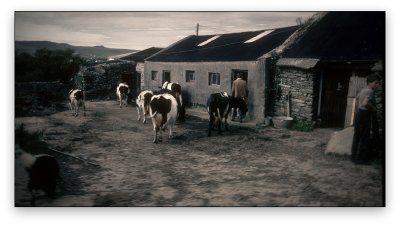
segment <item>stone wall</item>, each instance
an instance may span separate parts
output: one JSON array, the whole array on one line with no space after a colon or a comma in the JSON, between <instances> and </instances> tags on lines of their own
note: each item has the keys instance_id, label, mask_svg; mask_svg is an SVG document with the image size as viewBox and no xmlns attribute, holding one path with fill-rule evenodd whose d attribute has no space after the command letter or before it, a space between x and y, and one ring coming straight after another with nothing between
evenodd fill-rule
<instances>
[{"instance_id":1,"label":"stone wall","mask_svg":"<svg viewBox=\"0 0 400 225\"><path fill-rule=\"evenodd\" d=\"M277 72L277 76L275 80L275 85L277 86L278 92L275 102L275 114L281 116L290 116L300 120L311 121L316 119L316 107L318 99L318 90L319 78L317 78L312 70L306 70L283 67L278 67Z\"/></svg>"},{"instance_id":2,"label":"stone wall","mask_svg":"<svg viewBox=\"0 0 400 225\"><path fill-rule=\"evenodd\" d=\"M121 75L125 73L130 73L135 74L136 70L136 64L132 62L122 61L104 61L106 62L97 63L90 65L82 67L78 73L75 77L74 81L76 87L85 90L85 96L87 100L94 99L113 99L117 98L116 93L116 88L121 81Z\"/></svg>"}]
</instances>

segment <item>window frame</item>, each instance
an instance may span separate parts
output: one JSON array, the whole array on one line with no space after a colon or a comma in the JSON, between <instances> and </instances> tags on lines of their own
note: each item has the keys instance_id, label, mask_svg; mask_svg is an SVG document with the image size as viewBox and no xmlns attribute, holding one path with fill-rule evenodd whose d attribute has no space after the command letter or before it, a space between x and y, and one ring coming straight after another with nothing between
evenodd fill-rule
<instances>
[{"instance_id":1,"label":"window frame","mask_svg":"<svg viewBox=\"0 0 400 225\"><path fill-rule=\"evenodd\" d=\"M151 80L153 81L157 81L158 79L158 71L151 71Z\"/></svg>"},{"instance_id":2,"label":"window frame","mask_svg":"<svg viewBox=\"0 0 400 225\"><path fill-rule=\"evenodd\" d=\"M214 72L209 72L208 75L209 75L208 78L208 82L209 86L220 86L221 81L221 77L220 73ZM215 80L215 84L214 82Z\"/></svg>"},{"instance_id":3,"label":"window frame","mask_svg":"<svg viewBox=\"0 0 400 225\"><path fill-rule=\"evenodd\" d=\"M195 80L195 71L193 70L186 70L185 73L185 79L186 83L195 82L196 78ZM190 76L191 74L191 78Z\"/></svg>"}]
</instances>

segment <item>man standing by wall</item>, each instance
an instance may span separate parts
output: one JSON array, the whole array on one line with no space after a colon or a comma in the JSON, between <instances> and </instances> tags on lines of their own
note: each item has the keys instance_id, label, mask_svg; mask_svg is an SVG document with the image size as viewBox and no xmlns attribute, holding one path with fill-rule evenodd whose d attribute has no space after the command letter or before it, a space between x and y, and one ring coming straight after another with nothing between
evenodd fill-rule
<instances>
[{"instance_id":1,"label":"man standing by wall","mask_svg":"<svg viewBox=\"0 0 400 225\"><path fill-rule=\"evenodd\" d=\"M351 157L353 162L356 164L368 164L370 159L371 148L378 143L373 143L379 140L378 126L377 119L377 109L375 95L375 91L381 84L381 79L380 75L376 74L372 74L367 77L367 86L361 90L357 97L359 107L356 116L354 128L354 134L352 148L352 153Z\"/></svg>"},{"instance_id":2,"label":"man standing by wall","mask_svg":"<svg viewBox=\"0 0 400 225\"><path fill-rule=\"evenodd\" d=\"M236 80L233 81L232 88L232 96L235 97L240 97L244 98L247 103L248 93L247 83L243 78L243 74L241 73L239 73ZM236 117L237 113L237 108L233 108L233 112L231 120L234 121ZM242 120L242 118L238 118L240 119L241 122Z\"/></svg>"}]
</instances>

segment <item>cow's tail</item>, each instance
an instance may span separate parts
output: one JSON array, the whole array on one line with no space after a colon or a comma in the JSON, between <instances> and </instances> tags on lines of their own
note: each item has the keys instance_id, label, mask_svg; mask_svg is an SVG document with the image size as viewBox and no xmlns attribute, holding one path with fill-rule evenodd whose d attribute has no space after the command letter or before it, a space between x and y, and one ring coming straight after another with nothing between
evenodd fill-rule
<instances>
[{"instance_id":1,"label":"cow's tail","mask_svg":"<svg viewBox=\"0 0 400 225\"><path fill-rule=\"evenodd\" d=\"M150 118L154 118L156 116L158 112L156 111L152 114L151 115L152 111L151 109L150 111Z\"/></svg>"},{"instance_id":2,"label":"cow's tail","mask_svg":"<svg viewBox=\"0 0 400 225\"><path fill-rule=\"evenodd\" d=\"M182 95L180 92L179 95L180 107L183 107Z\"/></svg>"}]
</instances>

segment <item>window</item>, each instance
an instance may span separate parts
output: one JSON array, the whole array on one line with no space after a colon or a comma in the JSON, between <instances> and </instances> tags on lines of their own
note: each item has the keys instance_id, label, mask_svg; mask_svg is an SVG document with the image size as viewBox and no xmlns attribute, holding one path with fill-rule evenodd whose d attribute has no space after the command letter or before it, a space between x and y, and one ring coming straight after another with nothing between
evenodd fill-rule
<instances>
[{"instance_id":1,"label":"window","mask_svg":"<svg viewBox=\"0 0 400 225\"><path fill-rule=\"evenodd\" d=\"M220 85L220 74L218 73L209 73L209 85Z\"/></svg>"},{"instance_id":2,"label":"window","mask_svg":"<svg viewBox=\"0 0 400 225\"><path fill-rule=\"evenodd\" d=\"M151 71L151 78L153 81L157 80L157 77L158 71Z\"/></svg>"},{"instance_id":3,"label":"window","mask_svg":"<svg viewBox=\"0 0 400 225\"><path fill-rule=\"evenodd\" d=\"M192 71L187 70L185 75L186 79L186 82L194 82L195 80L195 73L196 72Z\"/></svg>"}]
</instances>

